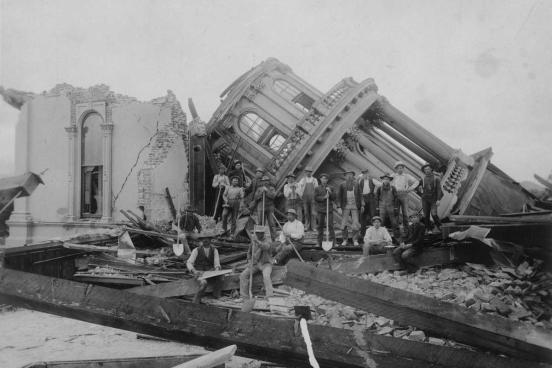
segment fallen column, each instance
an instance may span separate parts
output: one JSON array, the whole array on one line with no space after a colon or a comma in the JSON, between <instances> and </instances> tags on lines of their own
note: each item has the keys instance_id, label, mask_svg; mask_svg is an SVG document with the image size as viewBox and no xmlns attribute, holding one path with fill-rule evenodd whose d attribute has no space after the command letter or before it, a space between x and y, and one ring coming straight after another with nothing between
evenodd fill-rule
<instances>
[{"instance_id":1,"label":"fallen column","mask_svg":"<svg viewBox=\"0 0 552 368\"><path fill-rule=\"evenodd\" d=\"M401 324L412 326L464 343L507 355L524 359L550 362L552 358L552 334L544 329L532 328L520 323L496 316L484 316L460 306L444 302L425 296L361 279L346 276L340 273L322 269L292 260L287 264L288 270L284 282L289 285L325 298L395 320Z\"/></svg>"},{"instance_id":2,"label":"fallen column","mask_svg":"<svg viewBox=\"0 0 552 368\"><path fill-rule=\"evenodd\" d=\"M161 298L139 295L124 291L91 285L3 268L0 272L0 301L66 317L142 333L210 348L219 348L235 343L238 347L237 355L283 363L287 365L308 366L307 350L295 320L278 318ZM366 331L345 329L309 324L309 330L315 355L322 367L368 367L373 368L420 367L457 367L498 368L545 367L541 364L462 349L441 346L377 335Z\"/></svg>"}]
</instances>

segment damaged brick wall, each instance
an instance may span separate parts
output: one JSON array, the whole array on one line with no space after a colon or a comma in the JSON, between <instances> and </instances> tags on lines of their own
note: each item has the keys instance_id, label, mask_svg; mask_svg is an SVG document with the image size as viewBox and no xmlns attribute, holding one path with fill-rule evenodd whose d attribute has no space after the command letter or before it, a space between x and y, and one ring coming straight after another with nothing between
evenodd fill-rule
<instances>
[{"instance_id":1,"label":"damaged brick wall","mask_svg":"<svg viewBox=\"0 0 552 368\"><path fill-rule=\"evenodd\" d=\"M155 135L150 143L150 147L148 155L142 167L137 174L138 186L138 205L144 206L146 216L150 219L154 220L159 219L169 219L171 216L166 200L164 191L155 188L155 168L164 162L172 149L178 144L186 144L186 140L182 139L186 136L187 128L187 120L186 115L173 92L169 90L164 102L160 105L160 110L170 108L170 120L166 121L159 121ZM188 187L186 178L182 177L183 193L171 193L174 201L178 195L183 202L188 200Z\"/></svg>"}]
</instances>

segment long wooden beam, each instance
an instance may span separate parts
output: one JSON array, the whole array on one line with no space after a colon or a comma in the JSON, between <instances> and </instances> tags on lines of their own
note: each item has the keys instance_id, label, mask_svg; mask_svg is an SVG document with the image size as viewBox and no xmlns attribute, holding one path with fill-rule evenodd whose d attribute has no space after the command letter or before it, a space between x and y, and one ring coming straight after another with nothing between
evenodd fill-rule
<instances>
[{"instance_id":1,"label":"long wooden beam","mask_svg":"<svg viewBox=\"0 0 552 368\"><path fill-rule=\"evenodd\" d=\"M461 306L436 300L432 298L358 278L348 277L340 273L319 268L292 260L287 265L286 284L332 300L377 314L394 320L401 324L413 326L454 340L518 358L548 362L552 361L552 333L540 328L531 328L520 322L513 321L497 316L483 315Z\"/></svg>"},{"instance_id":2,"label":"long wooden beam","mask_svg":"<svg viewBox=\"0 0 552 368\"><path fill-rule=\"evenodd\" d=\"M238 345L238 355L303 367L308 367L307 351L302 337L296 326L296 320L278 318L174 300L134 294L128 292L2 268L0 272L0 301L66 317L211 348L219 348L232 344ZM532 367L546 367L546 365L467 350L429 344L373 334L369 332L309 324L309 331L315 355L322 367L416 368L437 367L511 368Z\"/></svg>"}]
</instances>

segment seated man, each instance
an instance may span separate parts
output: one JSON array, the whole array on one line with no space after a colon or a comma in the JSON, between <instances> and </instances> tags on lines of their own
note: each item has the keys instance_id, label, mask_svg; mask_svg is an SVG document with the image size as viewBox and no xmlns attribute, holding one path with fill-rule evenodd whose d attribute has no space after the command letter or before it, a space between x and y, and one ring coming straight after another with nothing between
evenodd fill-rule
<instances>
[{"instance_id":1,"label":"seated man","mask_svg":"<svg viewBox=\"0 0 552 368\"><path fill-rule=\"evenodd\" d=\"M413 261L413 258L422 253L424 244L425 225L420 220L419 214L414 214L409 217L412 224L409 226L408 237L405 242L403 242L393 251L393 255L397 261L411 273L416 271L418 267Z\"/></svg>"},{"instance_id":2,"label":"seated man","mask_svg":"<svg viewBox=\"0 0 552 368\"><path fill-rule=\"evenodd\" d=\"M282 231L279 236L278 239L279 244L277 249L277 253L274 258L274 264L283 263L289 257L295 255L293 248L293 245L298 252L302 247L301 242L304 236L304 226L297 218L296 210L289 208L286 213L288 221L284 225Z\"/></svg>"},{"instance_id":3,"label":"seated man","mask_svg":"<svg viewBox=\"0 0 552 368\"><path fill-rule=\"evenodd\" d=\"M213 286L213 294L216 298L220 297L222 282L222 277L218 276L206 279L198 279L202 276L203 271L216 270L220 270L221 268L217 249L212 246L209 239L205 239L199 242L199 246L192 251L190 256L187 261L186 265L190 273L192 273L200 283L200 287L193 299L193 303L200 303L203 295L209 283Z\"/></svg>"},{"instance_id":4,"label":"seated man","mask_svg":"<svg viewBox=\"0 0 552 368\"><path fill-rule=\"evenodd\" d=\"M367 256L370 254L377 254L386 253L385 246L391 245L392 239L389 233L386 228L381 226L382 219L378 216L374 216L372 219L372 226L367 229L364 239L363 250L363 255Z\"/></svg>"},{"instance_id":5,"label":"seated man","mask_svg":"<svg viewBox=\"0 0 552 368\"><path fill-rule=\"evenodd\" d=\"M266 227L260 227L259 225L254 234L254 239L251 239L251 243L248 252L248 259L250 262L240 275L240 296L244 299L249 299L249 283L250 273L262 272L265 289L267 297L273 296L273 288L271 278L272 266L273 262L272 255L272 246L270 240L265 238Z\"/></svg>"}]
</instances>

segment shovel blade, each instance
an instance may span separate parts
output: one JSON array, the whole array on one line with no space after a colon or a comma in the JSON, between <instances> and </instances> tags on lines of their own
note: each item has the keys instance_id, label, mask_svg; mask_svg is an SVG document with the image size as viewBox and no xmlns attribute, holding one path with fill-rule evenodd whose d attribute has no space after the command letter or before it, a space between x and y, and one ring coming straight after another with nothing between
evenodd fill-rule
<instances>
[{"instance_id":1,"label":"shovel blade","mask_svg":"<svg viewBox=\"0 0 552 368\"><path fill-rule=\"evenodd\" d=\"M181 256L184 252L184 245L181 243L174 243L172 247L173 251L176 256Z\"/></svg>"},{"instance_id":2,"label":"shovel blade","mask_svg":"<svg viewBox=\"0 0 552 368\"><path fill-rule=\"evenodd\" d=\"M324 251L328 251L332 249L333 247L333 241L323 241L322 244L322 248Z\"/></svg>"}]
</instances>

